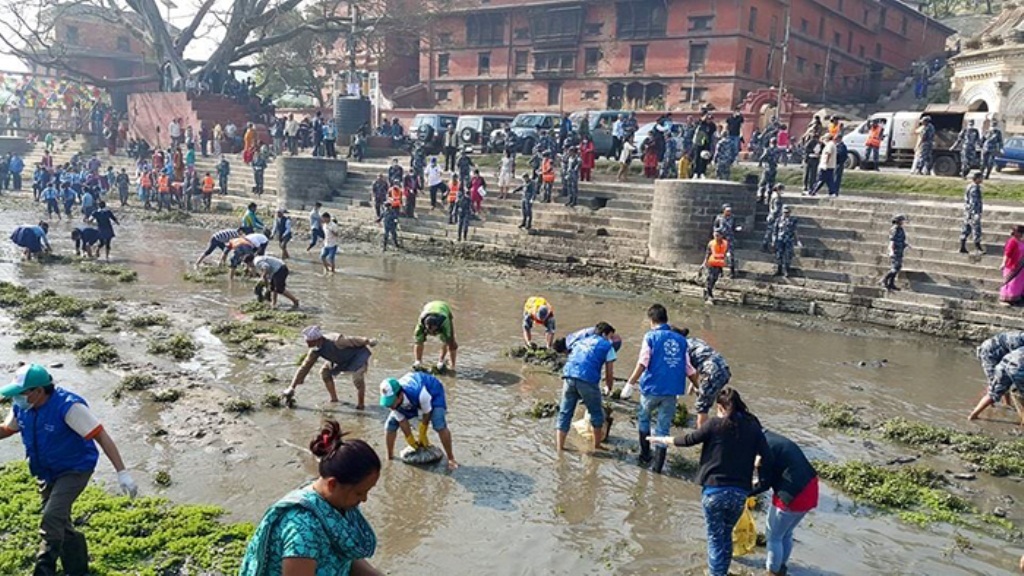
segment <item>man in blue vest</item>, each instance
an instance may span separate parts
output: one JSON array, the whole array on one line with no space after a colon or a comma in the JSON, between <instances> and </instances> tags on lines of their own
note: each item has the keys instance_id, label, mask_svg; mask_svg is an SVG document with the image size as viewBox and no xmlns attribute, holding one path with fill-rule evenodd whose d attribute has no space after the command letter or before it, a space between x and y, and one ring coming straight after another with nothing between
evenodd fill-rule
<instances>
[{"instance_id":1,"label":"man in blue vest","mask_svg":"<svg viewBox=\"0 0 1024 576\"><path fill-rule=\"evenodd\" d=\"M557 339L554 344L555 351L560 353L568 351L569 355L563 371L563 388L560 409L557 419L556 442L557 451L562 451L577 404L582 400L587 409L594 432L594 448L599 450L604 434L604 417L600 384L603 367L606 390L610 393L614 379L613 366L616 359L616 351L612 341L615 335L615 328L604 322L600 322L594 328L576 332L564 339Z\"/></svg>"},{"instance_id":2,"label":"man in blue vest","mask_svg":"<svg viewBox=\"0 0 1024 576\"><path fill-rule=\"evenodd\" d=\"M674 418L678 396L686 393L688 355L686 337L672 330L668 323L667 309L659 304L654 304L646 311L651 327L644 337L637 364L621 393L621 398L627 398L638 382L641 394L637 417L641 451L638 462L642 465L650 463L652 458L650 445L647 439L651 434L651 414L657 412L655 431L657 435L668 435ZM666 457L666 448L658 447L655 451L652 471L661 473Z\"/></svg>"},{"instance_id":3,"label":"man in blue vest","mask_svg":"<svg viewBox=\"0 0 1024 576\"><path fill-rule=\"evenodd\" d=\"M444 387L440 380L425 372L411 372L398 379L390 378L383 380L380 385L380 405L391 410L386 423L386 443L388 458L393 459L397 431L401 429L408 445L416 449L430 446L427 436L428 426L432 425L439 437L448 460L448 470L454 470L459 466L454 457L451 434L446 421L446 413L447 407ZM419 418L418 438L413 436L409 420Z\"/></svg>"},{"instance_id":4,"label":"man in blue vest","mask_svg":"<svg viewBox=\"0 0 1024 576\"><path fill-rule=\"evenodd\" d=\"M133 498L137 492L137 486L126 469L115 443L81 397L53 385L52 378L45 368L35 363L20 368L11 383L0 389L0 396L13 399L13 406L0 428L0 439L20 433L26 450L30 471L40 482L42 505L41 534L43 539L32 576L56 576L58 558L63 566L63 573L69 576L81 576L89 573L87 544L84 535L77 531L71 521L72 505L87 485L97 463L99 445L118 473L118 481L123 492Z\"/></svg>"}]
</instances>

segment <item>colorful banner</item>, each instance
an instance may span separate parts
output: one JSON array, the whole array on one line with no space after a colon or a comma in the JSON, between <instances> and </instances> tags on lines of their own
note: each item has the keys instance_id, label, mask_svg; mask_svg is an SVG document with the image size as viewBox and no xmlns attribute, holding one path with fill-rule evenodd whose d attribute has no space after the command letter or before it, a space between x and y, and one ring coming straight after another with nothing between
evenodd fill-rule
<instances>
[{"instance_id":1,"label":"colorful banner","mask_svg":"<svg viewBox=\"0 0 1024 576\"><path fill-rule=\"evenodd\" d=\"M90 107L98 100L109 105L109 93L93 86L75 80L25 74L0 73L0 105L15 106L22 108L50 108L69 109L78 103L84 110Z\"/></svg>"}]
</instances>

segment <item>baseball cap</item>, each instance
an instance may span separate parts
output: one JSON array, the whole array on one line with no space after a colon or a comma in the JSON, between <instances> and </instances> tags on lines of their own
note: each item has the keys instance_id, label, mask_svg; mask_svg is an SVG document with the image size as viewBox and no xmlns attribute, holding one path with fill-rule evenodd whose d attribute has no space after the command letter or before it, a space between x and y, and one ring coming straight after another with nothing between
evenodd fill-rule
<instances>
[{"instance_id":1,"label":"baseball cap","mask_svg":"<svg viewBox=\"0 0 1024 576\"><path fill-rule=\"evenodd\" d=\"M7 385L0 389L0 396L7 398L23 394L27 391L36 388L44 387L50 385L53 380L47 370L43 366L36 364L30 364L20 368L15 374L14 379Z\"/></svg>"},{"instance_id":2,"label":"baseball cap","mask_svg":"<svg viewBox=\"0 0 1024 576\"><path fill-rule=\"evenodd\" d=\"M400 390L400 385L397 379L393 378L386 378L380 384L380 405L384 407L391 407L395 400L397 395Z\"/></svg>"}]
</instances>

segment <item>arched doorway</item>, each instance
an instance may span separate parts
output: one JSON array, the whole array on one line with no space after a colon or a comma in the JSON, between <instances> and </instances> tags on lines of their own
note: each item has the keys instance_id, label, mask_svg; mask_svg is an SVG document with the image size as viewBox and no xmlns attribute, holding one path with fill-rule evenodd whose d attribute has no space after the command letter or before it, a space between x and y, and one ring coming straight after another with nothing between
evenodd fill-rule
<instances>
[{"instance_id":1,"label":"arched doorway","mask_svg":"<svg viewBox=\"0 0 1024 576\"><path fill-rule=\"evenodd\" d=\"M989 112L989 107L987 103L984 99L979 99L970 103L968 107L969 111L976 112Z\"/></svg>"}]
</instances>

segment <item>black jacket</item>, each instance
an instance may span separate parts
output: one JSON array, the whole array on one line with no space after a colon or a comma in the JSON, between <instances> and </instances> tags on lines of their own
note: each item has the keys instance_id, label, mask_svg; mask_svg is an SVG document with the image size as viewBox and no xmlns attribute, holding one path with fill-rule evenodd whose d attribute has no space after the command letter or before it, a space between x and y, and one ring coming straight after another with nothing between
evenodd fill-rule
<instances>
[{"instance_id":1,"label":"black jacket","mask_svg":"<svg viewBox=\"0 0 1024 576\"><path fill-rule=\"evenodd\" d=\"M759 480L753 491L752 495L759 494L771 489L787 507L806 487L818 474L797 444L782 435L768 431L764 433L772 458L767 466L763 456L759 471Z\"/></svg>"},{"instance_id":2,"label":"black jacket","mask_svg":"<svg viewBox=\"0 0 1024 576\"><path fill-rule=\"evenodd\" d=\"M761 455L762 466L771 466L772 456L765 439L760 422L753 415L735 415L729 419L715 417L710 419L700 428L688 434L675 438L674 443L678 446L691 446L702 444L698 482L702 487L734 487L751 491L755 456Z\"/></svg>"}]
</instances>

